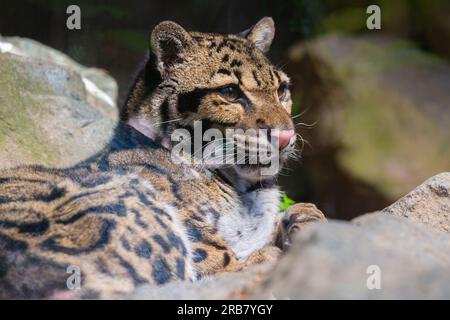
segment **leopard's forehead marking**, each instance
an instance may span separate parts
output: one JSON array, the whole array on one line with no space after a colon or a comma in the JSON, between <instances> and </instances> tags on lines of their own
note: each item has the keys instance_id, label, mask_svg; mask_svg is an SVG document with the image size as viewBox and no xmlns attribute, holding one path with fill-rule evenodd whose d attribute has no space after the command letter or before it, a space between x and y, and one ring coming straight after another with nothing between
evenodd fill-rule
<instances>
[{"instance_id":1,"label":"leopard's forehead marking","mask_svg":"<svg viewBox=\"0 0 450 320\"><path fill-rule=\"evenodd\" d=\"M197 55L204 55L198 58L207 62L204 67L209 66L210 85L219 85L233 83L238 84L248 91L256 90L261 91L273 90L278 87L282 80L283 74L272 65L262 52L257 49L246 39L238 36L194 32L190 34L200 49L204 50L197 50Z\"/></svg>"}]
</instances>

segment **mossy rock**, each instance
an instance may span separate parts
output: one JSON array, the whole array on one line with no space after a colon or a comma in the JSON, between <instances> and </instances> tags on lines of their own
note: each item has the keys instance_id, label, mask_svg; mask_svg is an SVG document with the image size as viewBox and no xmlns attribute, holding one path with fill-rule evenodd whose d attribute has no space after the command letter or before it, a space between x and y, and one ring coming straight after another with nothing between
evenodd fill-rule
<instances>
[{"instance_id":1,"label":"mossy rock","mask_svg":"<svg viewBox=\"0 0 450 320\"><path fill-rule=\"evenodd\" d=\"M312 107L305 118L318 122L308 137L315 151L325 148L336 150L337 165L350 176L355 177L373 186L390 199L396 199L413 187L433 174L450 169L450 66L444 61L432 55L422 52L412 44L402 40L377 36L352 36L341 34L333 34L293 47L289 54L292 62L293 77L300 78L299 85L294 91L300 108Z\"/></svg>"},{"instance_id":2,"label":"mossy rock","mask_svg":"<svg viewBox=\"0 0 450 320\"><path fill-rule=\"evenodd\" d=\"M60 64L45 60L46 56L37 57L17 50L16 45L11 52L0 53L0 162L1 168L11 167L23 164L39 164L60 167L71 165L93 154L101 148L109 138L117 118L117 112L115 106L107 106L101 103L96 103L92 93L86 87L86 78L80 71L82 67L65 66ZM57 55L53 49L51 55Z\"/></svg>"}]
</instances>

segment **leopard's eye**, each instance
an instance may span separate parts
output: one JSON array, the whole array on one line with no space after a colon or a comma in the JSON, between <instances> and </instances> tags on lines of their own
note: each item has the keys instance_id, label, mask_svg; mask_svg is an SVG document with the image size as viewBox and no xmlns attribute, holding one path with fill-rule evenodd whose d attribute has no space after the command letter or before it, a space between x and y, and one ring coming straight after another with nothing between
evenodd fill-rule
<instances>
[{"instance_id":1,"label":"leopard's eye","mask_svg":"<svg viewBox=\"0 0 450 320\"><path fill-rule=\"evenodd\" d=\"M238 100L240 97L240 91L236 86L230 85L231 86L226 86L220 89L219 92L222 97L231 102Z\"/></svg>"},{"instance_id":2,"label":"leopard's eye","mask_svg":"<svg viewBox=\"0 0 450 320\"><path fill-rule=\"evenodd\" d=\"M277 93L280 101L285 101L288 96L289 90L289 84L286 82L282 82L279 87Z\"/></svg>"}]
</instances>

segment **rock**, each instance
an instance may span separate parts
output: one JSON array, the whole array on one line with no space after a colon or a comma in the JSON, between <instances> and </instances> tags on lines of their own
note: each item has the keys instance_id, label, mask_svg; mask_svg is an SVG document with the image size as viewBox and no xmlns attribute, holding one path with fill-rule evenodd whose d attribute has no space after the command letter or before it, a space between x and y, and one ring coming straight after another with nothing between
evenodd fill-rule
<instances>
[{"instance_id":1,"label":"rock","mask_svg":"<svg viewBox=\"0 0 450 320\"><path fill-rule=\"evenodd\" d=\"M131 294L126 297L126 299L151 299L174 300L200 300L245 299L251 298L255 295L255 291L267 277L268 272L274 267L268 264L266 265L260 265L249 268L241 272L230 273L192 283L190 282L174 282L161 286L143 286Z\"/></svg>"},{"instance_id":2,"label":"rock","mask_svg":"<svg viewBox=\"0 0 450 320\"><path fill-rule=\"evenodd\" d=\"M280 261L262 290L262 297L272 294L280 299L445 299L450 297L450 236L446 233L435 231L427 227L399 217L375 214L360 218L358 223L350 224L342 222L334 222L314 226L300 235L288 254ZM369 277L370 265L380 269L380 280L381 288L369 290L367 283Z\"/></svg>"},{"instance_id":3,"label":"rock","mask_svg":"<svg viewBox=\"0 0 450 320\"><path fill-rule=\"evenodd\" d=\"M87 91L88 97L97 104L101 104L106 109L112 109L107 112L115 111L118 92L118 87L117 82L102 69L84 67L63 53L50 47L44 45L34 40L25 38L15 37L0 37L0 53L5 53L9 52L14 54L28 57L39 60L51 62L75 71L80 74L82 78Z\"/></svg>"},{"instance_id":4,"label":"rock","mask_svg":"<svg viewBox=\"0 0 450 320\"><path fill-rule=\"evenodd\" d=\"M38 164L60 167L72 165L88 157L98 151L109 139L117 120L117 110L115 102L117 91L117 83L103 71L83 67L65 55L31 40L19 38L0 38L0 164L1 168L12 167L23 164Z\"/></svg>"},{"instance_id":5,"label":"rock","mask_svg":"<svg viewBox=\"0 0 450 320\"><path fill-rule=\"evenodd\" d=\"M431 178L389 207L379 212L364 215L354 219L351 223L334 221L327 224L316 225L301 233L290 251L279 263L262 291L262 297L272 294L277 298L312 299L450 299L450 239L449 226L450 204L450 173L444 172ZM374 266L381 271L381 289L369 290L365 283L371 275L367 273L369 266Z\"/></svg>"},{"instance_id":6,"label":"rock","mask_svg":"<svg viewBox=\"0 0 450 320\"><path fill-rule=\"evenodd\" d=\"M446 172L435 176L426 181L414 190L387 208L380 212L384 214L394 215L408 218L431 226L439 230L445 231L450 233L450 172Z\"/></svg>"}]
</instances>

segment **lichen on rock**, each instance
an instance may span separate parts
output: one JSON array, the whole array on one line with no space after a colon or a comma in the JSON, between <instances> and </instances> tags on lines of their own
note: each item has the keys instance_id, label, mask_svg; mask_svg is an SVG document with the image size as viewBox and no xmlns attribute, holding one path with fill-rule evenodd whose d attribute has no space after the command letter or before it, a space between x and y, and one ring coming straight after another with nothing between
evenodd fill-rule
<instances>
[{"instance_id":1,"label":"lichen on rock","mask_svg":"<svg viewBox=\"0 0 450 320\"><path fill-rule=\"evenodd\" d=\"M20 38L0 38L0 127L0 162L2 168L12 167L23 164L39 164L58 167L68 166L84 159L96 152L107 142L117 121L117 109L115 101L117 93L117 83L102 70L82 67L65 55L32 40ZM85 85L90 82L90 87Z\"/></svg>"}]
</instances>

